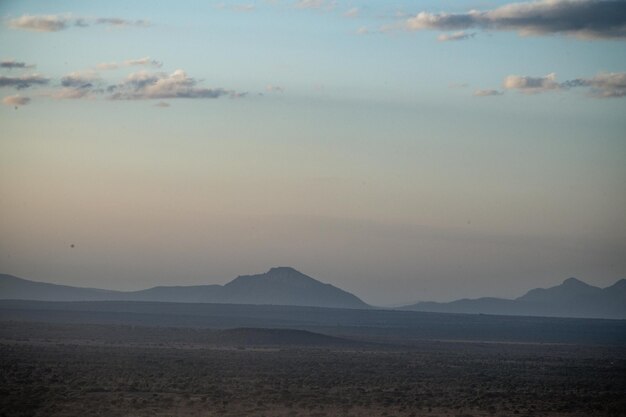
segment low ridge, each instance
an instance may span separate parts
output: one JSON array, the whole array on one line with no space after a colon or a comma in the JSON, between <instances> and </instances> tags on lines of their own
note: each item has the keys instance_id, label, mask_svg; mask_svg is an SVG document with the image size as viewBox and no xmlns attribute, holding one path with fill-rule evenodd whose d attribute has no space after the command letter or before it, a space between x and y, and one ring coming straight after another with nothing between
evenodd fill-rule
<instances>
[{"instance_id":1,"label":"low ridge","mask_svg":"<svg viewBox=\"0 0 626 417\"><path fill-rule=\"evenodd\" d=\"M47 301L147 301L244 304L264 304L363 309L371 307L356 296L332 285L323 283L290 267L275 267L262 274L240 276L224 285L174 286L159 286L144 290L127 292L74 287L31 281L7 275L0 275L0 299L17 299Z\"/></svg>"},{"instance_id":2,"label":"low ridge","mask_svg":"<svg viewBox=\"0 0 626 417\"><path fill-rule=\"evenodd\" d=\"M515 299L491 298L464 299L446 303L422 302L402 307L403 310L458 313L538 316L603 318L626 319L626 280L620 280L613 285L602 289L588 284L576 278L567 278L562 284L548 288L536 288Z\"/></svg>"}]
</instances>

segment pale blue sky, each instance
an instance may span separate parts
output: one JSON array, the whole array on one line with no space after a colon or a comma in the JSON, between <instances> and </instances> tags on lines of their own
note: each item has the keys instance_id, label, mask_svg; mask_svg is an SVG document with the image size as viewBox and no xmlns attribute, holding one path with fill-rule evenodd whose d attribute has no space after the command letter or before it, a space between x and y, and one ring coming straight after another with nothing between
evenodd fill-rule
<instances>
[{"instance_id":1,"label":"pale blue sky","mask_svg":"<svg viewBox=\"0 0 626 417\"><path fill-rule=\"evenodd\" d=\"M378 304L487 295L514 296L531 287L553 285L572 275L602 287L626 276L626 163L626 83L626 29L605 28L600 20L592 33L541 28L542 32L520 37L520 28L503 27L497 20L505 1L309 2L309 9L287 0L240 2L165 2L7 1L0 3L0 62L33 64L34 68L3 67L0 154L0 270L27 278L77 285L127 289L164 284L222 283L239 274L260 272L276 265L290 265ZM469 9L497 10L467 29L440 30L439 26L409 30L408 21L424 10L441 21L440 12L465 14ZM147 90L130 78L142 70L154 83L181 81L169 89ZM48 83L17 89L17 78L38 73ZM61 87L62 77L72 74L90 80L89 87ZM41 29L42 15L69 25L61 30ZM123 18L127 25L96 24L98 18ZM468 39L440 42L438 35L460 33ZM127 63L146 57L163 64L159 67ZM221 90L219 98L175 98L206 93ZM102 63L117 63L118 69L102 70ZM186 73L183 81L172 74L179 69ZM126 100L111 100L116 91ZM626 15L616 18L626 28ZM81 18L88 27L73 26Z\"/></svg>"}]
</instances>

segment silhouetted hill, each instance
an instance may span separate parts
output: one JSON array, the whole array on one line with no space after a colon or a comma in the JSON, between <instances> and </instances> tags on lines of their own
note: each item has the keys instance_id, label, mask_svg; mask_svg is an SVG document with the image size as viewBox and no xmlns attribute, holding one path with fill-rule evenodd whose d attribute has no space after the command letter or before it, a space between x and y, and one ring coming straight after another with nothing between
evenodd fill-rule
<instances>
[{"instance_id":1,"label":"silhouetted hill","mask_svg":"<svg viewBox=\"0 0 626 417\"><path fill-rule=\"evenodd\" d=\"M157 345L193 345L243 347L342 347L349 348L374 346L374 344L341 338L304 330L284 328L247 328L219 329L168 327L156 327L78 323L57 323L13 321L0 321L0 337L4 340L26 340L31 339L69 341L73 343L80 341L92 343L114 343L120 345L152 344Z\"/></svg>"},{"instance_id":2,"label":"silhouetted hill","mask_svg":"<svg viewBox=\"0 0 626 417\"><path fill-rule=\"evenodd\" d=\"M359 342L355 342L345 339L303 330L289 329L246 328L245 328L235 328L216 332L214 338L214 343L224 345L259 346L312 346L319 347L357 346Z\"/></svg>"},{"instance_id":3,"label":"silhouetted hill","mask_svg":"<svg viewBox=\"0 0 626 417\"><path fill-rule=\"evenodd\" d=\"M51 301L92 301L116 299L121 292L90 288L84 288L61 285L32 281L5 274L0 274L0 299L21 299Z\"/></svg>"},{"instance_id":4,"label":"silhouetted hill","mask_svg":"<svg viewBox=\"0 0 626 417\"><path fill-rule=\"evenodd\" d=\"M530 290L524 295L515 299L488 298L468 299L463 299L447 303L422 302L402 307L403 310L439 312L512 315L574 317L601 318L626 318L626 280L620 280L613 285L602 289L585 283L575 278L568 278L560 285L545 289L539 288Z\"/></svg>"},{"instance_id":5,"label":"silhouetted hill","mask_svg":"<svg viewBox=\"0 0 626 417\"><path fill-rule=\"evenodd\" d=\"M0 299L18 299L48 301L143 301L251 304L295 305L304 306L348 308L371 308L367 304L352 294L331 285L320 282L289 267L270 268L265 274L241 276L224 285L176 286L160 286L144 290L127 292L75 287L31 281L8 275L0 275Z\"/></svg>"},{"instance_id":6,"label":"silhouetted hill","mask_svg":"<svg viewBox=\"0 0 626 417\"><path fill-rule=\"evenodd\" d=\"M257 275L241 276L225 285L222 291L222 302L242 304L257 304L259 299L263 300L263 304L274 304L348 308L368 308L369 306L352 294L331 285L322 283L289 267L271 268L267 273Z\"/></svg>"}]
</instances>

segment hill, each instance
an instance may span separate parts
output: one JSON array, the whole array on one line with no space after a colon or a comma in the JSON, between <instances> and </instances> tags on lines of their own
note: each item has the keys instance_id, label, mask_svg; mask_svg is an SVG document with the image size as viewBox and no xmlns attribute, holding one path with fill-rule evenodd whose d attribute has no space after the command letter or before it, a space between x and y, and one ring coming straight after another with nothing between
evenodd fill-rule
<instances>
[{"instance_id":1,"label":"hill","mask_svg":"<svg viewBox=\"0 0 626 417\"><path fill-rule=\"evenodd\" d=\"M76 287L32 281L8 275L0 275L0 299L17 299L47 301L149 301L195 303L265 304L347 308L371 308L367 304L354 295L335 286L318 281L290 267L276 267L263 274L240 276L225 285L175 286L160 286L144 290L128 292Z\"/></svg>"},{"instance_id":2,"label":"hill","mask_svg":"<svg viewBox=\"0 0 626 417\"><path fill-rule=\"evenodd\" d=\"M491 298L463 299L447 303L423 302L401 307L402 310L457 313L515 315L602 318L611 318L622 319L626 318L626 279L620 280L613 285L604 289L589 285L575 278L569 278L559 285L547 289L539 288L530 290L522 296L514 299Z\"/></svg>"}]
</instances>

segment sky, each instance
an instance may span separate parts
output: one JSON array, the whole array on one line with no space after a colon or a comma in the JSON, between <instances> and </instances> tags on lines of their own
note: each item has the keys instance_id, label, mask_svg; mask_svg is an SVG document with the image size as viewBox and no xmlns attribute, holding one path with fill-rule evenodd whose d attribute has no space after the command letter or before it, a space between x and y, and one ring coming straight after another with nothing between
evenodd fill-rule
<instances>
[{"instance_id":1,"label":"sky","mask_svg":"<svg viewBox=\"0 0 626 417\"><path fill-rule=\"evenodd\" d=\"M548 0L517 2L480 0L372 1L291 0L261 1L64 1L4 0L0 8L0 271L29 279L71 285L127 290L163 285L223 284L239 275L261 273L274 266L288 266L352 292L371 304L384 305L485 296L516 297L531 288L554 286L570 276L604 288L626 274L626 0Z\"/></svg>"}]
</instances>

